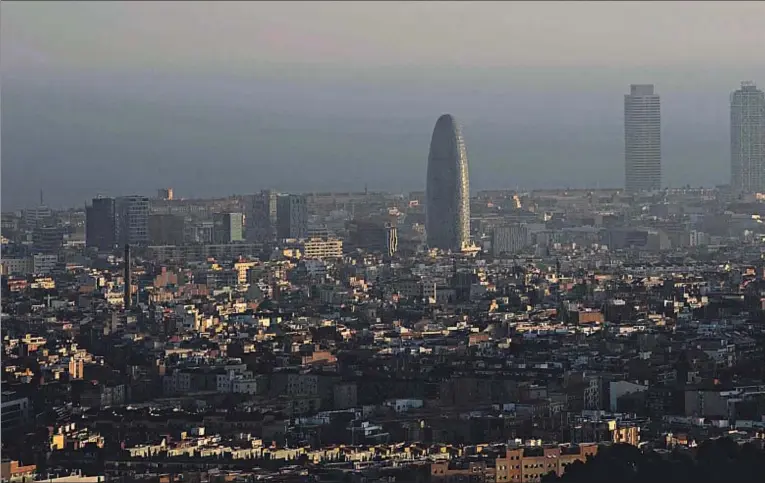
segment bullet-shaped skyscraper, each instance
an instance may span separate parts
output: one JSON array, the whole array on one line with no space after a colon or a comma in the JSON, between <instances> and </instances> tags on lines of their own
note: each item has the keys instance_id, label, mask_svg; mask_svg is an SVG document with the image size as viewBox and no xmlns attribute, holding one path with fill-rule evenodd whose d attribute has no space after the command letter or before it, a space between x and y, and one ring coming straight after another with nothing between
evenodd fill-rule
<instances>
[{"instance_id":1,"label":"bullet-shaped skyscraper","mask_svg":"<svg viewBox=\"0 0 765 483\"><path fill-rule=\"evenodd\" d=\"M654 86L649 84L630 85L630 94L625 95L624 100L625 158L625 187L627 192L653 191L661 189L661 134L660 97L654 91Z\"/></svg>"},{"instance_id":2,"label":"bullet-shaped skyscraper","mask_svg":"<svg viewBox=\"0 0 765 483\"><path fill-rule=\"evenodd\" d=\"M731 164L731 184L734 191L738 193L765 193L765 94L751 82L743 82L741 88L732 93L731 98L730 124Z\"/></svg>"},{"instance_id":3,"label":"bullet-shaped skyscraper","mask_svg":"<svg viewBox=\"0 0 765 483\"><path fill-rule=\"evenodd\" d=\"M460 127L451 115L445 113L437 121L431 140L427 171L426 200L426 224L427 242L429 247L456 251L469 244L470 228L470 210L468 164L466 148Z\"/></svg>"}]
</instances>

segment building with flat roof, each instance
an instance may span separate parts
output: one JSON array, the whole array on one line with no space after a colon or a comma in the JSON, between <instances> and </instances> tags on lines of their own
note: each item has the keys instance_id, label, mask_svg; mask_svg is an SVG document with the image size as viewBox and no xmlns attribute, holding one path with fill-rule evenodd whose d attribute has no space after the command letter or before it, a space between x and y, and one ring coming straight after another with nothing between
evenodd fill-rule
<instances>
[{"instance_id":1,"label":"building with flat roof","mask_svg":"<svg viewBox=\"0 0 765 483\"><path fill-rule=\"evenodd\" d=\"M220 244L240 242L244 240L244 217L242 213L217 213L213 215L213 243Z\"/></svg>"},{"instance_id":2,"label":"building with flat roof","mask_svg":"<svg viewBox=\"0 0 765 483\"><path fill-rule=\"evenodd\" d=\"M304 258L312 259L337 258L341 258L343 255L343 242L341 239L333 238L314 238L313 237L304 240L301 244L300 249Z\"/></svg>"},{"instance_id":3,"label":"building with flat roof","mask_svg":"<svg viewBox=\"0 0 765 483\"><path fill-rule=\"evenodd\" d=\"M765 193L765 94L751 82L743 82L740 88L732 93L730 100L730 141L731 163L731 184L734 191L738 193Z\"/></svg>"},{"instance_id":4,"label":"building with flat roof","mask_svg":"<svg viewBox=\"0 0 765 483\"><path fill-rule=\"evenodd\" d=\"M308 234L308 226L307 203L305 196L288 194L279 196L277 200L277 237L281 239L293 238L298 239L306 238Z\"/></svg>"},{"instance_id":5,"label":"building with flat roof","mask_svg":"<svg viewBox=\"0 0 765 483\"><path fill-rule=\"evenodd\" d=\"M2 416L0 423L1 431L3 435L7 435L24 428L29 424L30 418L30 403L27 397L23 397L12 391L4 391L0 400L0 413Z\"/></svg>"},{"instance_id":6,"label":"building with flat roof","mask_svg":"<svg viewBox=\"0 0 765 483\"><path fill-rule=\"evenodd\" d=\"M251 242L263 242L272 240L276 236L277 216L277 193L270 190L264 190L259 193L244 197L245 229L246 239Z\"/></svg>"},{"instance_id":7,"label":"building with flat roof","mask_svg":"<svg viewBox=\"0 0 765 483\"><path fill-rule=\"evenodd\" d=\"M91 205L86 207L86 246L90 248L95 248L101 251L108 252L114 250L116 243L116 206L114 198L102 197L93 198Z\"/></svg>"},{"instance_id":8,"label":"building with flat roof","mask_svg":"<svg viewBox=\"0 0 765 483\"><path fill-rule=\"evenodd\" d=\"M627 191L632 193L646 191L653 191L661 189L661 130L660 97L655 92L653 84L637 85L632 84L630 88L630 93L624 96L625 161L625 187Z\"/></svg>"},{"instance_id":9,"label":"building with flat roof","mask_svg":"<svg viewBox=\"0 0 765 483\"><path fill-rule=\"evenodd\" d=\"M127 244L133 245L146 246L149 242L149 198L144 196L137 196L136 195L117 198L115 204L117 235L117 239L120 246Z\"/></svg>"}]
</instances>

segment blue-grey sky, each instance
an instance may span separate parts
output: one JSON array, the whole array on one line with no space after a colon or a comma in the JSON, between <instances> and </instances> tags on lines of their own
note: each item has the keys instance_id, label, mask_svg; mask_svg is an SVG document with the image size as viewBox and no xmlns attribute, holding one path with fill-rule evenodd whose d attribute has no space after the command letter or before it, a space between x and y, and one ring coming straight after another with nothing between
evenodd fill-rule
<instances>
[{"instance_id":1,"label":"blue-grey sky","mask_svg":"<svg viewBox=\"0 0 765 483\"><path fill-rule=\"evenodd\" d=\"M472 188L563 186L620 186L623 182L623 97L630 83L654 83L662 96L664 184L710 185L728 182L728 95L743 79L765 84L765 64L760 53L765 45L765 2L228 2L3 2L0 6L0 73L2 85L2 209L34 205L42 188L49 205L78 206L96 194L153 193L158 186L173 186L181 197L248 193L268 187L287 191L369 189L400 191L423 189L429 137L437 116L448 111L463 122L469 157Z\"/></svg>"}]
</instances>

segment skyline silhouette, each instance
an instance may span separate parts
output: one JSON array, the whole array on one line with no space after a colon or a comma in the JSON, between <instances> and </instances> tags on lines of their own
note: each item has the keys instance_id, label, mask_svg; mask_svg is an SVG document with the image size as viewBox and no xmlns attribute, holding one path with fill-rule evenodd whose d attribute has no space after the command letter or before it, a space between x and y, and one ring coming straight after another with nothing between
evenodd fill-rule
<instances>
[{"instance_id":1,"label":"skyline silhouette","mask_svg":"<svg viewBox=\"0 0 765 483\"><path fill-rule=\"evenodd\" d=\"M2 202L5 210L34 206L42 189L50 206L82 206L92 195L152 194L158 186L173 186L181 197L247 194L266 188L299 192L362 189L402 192L423 190L432 118L449 111L461 120L471 148L471 188L622 187L624 178L623 93L631 83L653 83L662 96L662 165L664 186L711 186L730 182L729 95L745 80L765 84L765 66L742 53L765 36L754 20L765 5L754 2L698 4L686 23L663 22L690 7L681 3L626 5L583 3L440 4L338 4L260 3L206 4L72 3L64 5L4 3L2 19ZM289 17L294 8L308 8L314 15ZM451 28L459 18L467 25L456 33ZM402 51L397 46L404 40L413 47ZM275 32L264 18L282 29ZM193 31L204 23L204 33Z\"/></svg>"}]
</instances>

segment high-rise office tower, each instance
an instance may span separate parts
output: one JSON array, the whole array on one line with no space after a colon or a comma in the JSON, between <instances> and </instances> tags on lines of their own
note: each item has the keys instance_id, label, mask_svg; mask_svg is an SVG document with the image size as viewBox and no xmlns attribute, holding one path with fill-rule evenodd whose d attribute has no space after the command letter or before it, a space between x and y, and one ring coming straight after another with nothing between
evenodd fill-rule
<instances>
[{"instance_id":1,"label":"high-rise office tower","mask_svg":"<svg viewBox=\"0 0 765 483\"><path fill-rule=\"evenodd\" d=\"M225 244L235 242L243 241L243 222L244 218L242 213L217 213L213 215L213 243L218 244Z\"/></svg>"},{"instance_id":2,"label":"high-rise office tower","mask_svg":"<svg viewBox=\"0 0 765 483\"><path fill-rule=\"evenodd\" d=\"M426 226L427 242L430 247L448 250L459 250L469 242L470 230L470 208L467 152L460 127L451 115L445 114L438 119L433 132L428 160L426 192Z\"/></svg>"},{"instance_id":3,"label":"high-rise office tower","mask_svg":"<svg viewBox=\"0 0 765 483\"><path fill-rule=\"evenodd\" d=\"M280 195L277 200L277 237L281 239L292 238L298 239L307 237L308 231L307 201L305 196L295 195L290 194L288 195Z\"/></svg>"},{"instance_id":4,"label":"high-rise office tower","mask_svg":"<svg viewBox=\"0 0 765 483\"><path fill-rule=\"evenodd\" d=\"M661 131L660 98L654 91L654 85L631 85L630 92L624 99L625 159L625 187L628 192L652 191L661 189Z\"/></svg>"},{"instance_id":5,"label":"high-rise office tower","mask_svg":"<svg viewBox=\"0 0 765 483\"><path fill-rule=\"evenodd\" d=\"M144 246L148 244L149 240L149 231L148 227L149 211L149 198L144 196L127 196L117 198L115 204L117 234L117 238L120 245L128 244L133 245Z\"/></svg>"},{"instance_id":6,"label":"high-rise office tower","mask_svg":"<svg viewBox=\"0 0 765 483\"><path fill-rule=\"evenodd\" d=\"M730 132L731 154L731 184L734 191L740 193L765 193L765 94L751 82L742 82L741 87L731 94Z\"/></svg>"},{"instance_id":7,"label":"high-rise office tower","mask_svg":"<svg viewBox=\"0 0 765 483\"><path fill-rule=\"evenodd\" d=\"M100 251L108 252L113 250L116 245L116 221L115 202L114 198L100 197L93 199L91 205L86 207L86 246L96 248Z\"/></svg>"},{"instance_id":8,"label":"high-rise office tower","mask_svg":"<svg viewBox=\"0 0 765 483\"><path fill-rule=\"evenodd\" d=\"M245 230L247 240L253 242L264 242L272 240L276 234L277 212L277 195L274 191L268 190L264 190L259 193L247 196L244 203L245 221Z\"/></svg>"}]
</instances>

